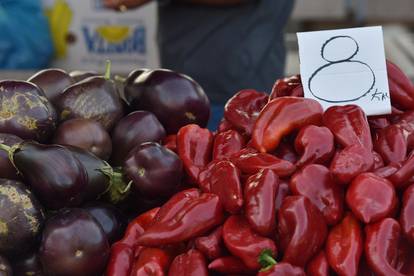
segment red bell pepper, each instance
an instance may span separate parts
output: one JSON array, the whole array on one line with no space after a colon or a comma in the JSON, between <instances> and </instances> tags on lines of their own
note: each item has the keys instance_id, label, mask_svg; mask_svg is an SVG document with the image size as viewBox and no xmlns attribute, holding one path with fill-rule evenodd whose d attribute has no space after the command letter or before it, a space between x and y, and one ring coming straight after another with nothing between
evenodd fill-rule
<instances>
[{"instance_id":1,"label":"red bell pepper","mask_svg":"<svg viewBox=\"0 0 414 276\"><path fill-rule=\"evenodd\" d=\"M330 170L333 176L336 181L342 184L347 184L353 180L357 176L362 173L373 170L374 164L374 158L372 152L359 144L348 146L337 153L332 161L330 166Z\"/></svg>"},{"instance_id":2,"label":"red bell pepper","mask_svg":"<svg viewBox=\"0 0 414 276\"><path fill-rule=\"evenodd\" d=\"M281 206L283 201L287 196L291 195L291 193L288 182L283 180L280 180L278 190L275 201L275 208L276 212L278 212Z\"/></svg>"},{"instance_id":3,"label":"red bell pepper","mask_svg":"<svg viewBox=\"0 0 414 276\"><path fill-rule=\"evenodd\" d=\"M171 262L171 257L166 250L161 249L157 248L144 248L140 253L139 257L135 262L131 272L130 276L141 276L148 275L161 276L166 275L168 269Z\"/></svg>"},{"instance_id":4,"label":"red bell pepper","mask_svg":"<svg viewBox=\"0 0 414 276\"><path fill-rule=\"evenodd\" d=\"M390 125L390 121L389 120L386 116L382 115L380 116L369 116L368 118L368 122L370 126L371 130L377 130L385 128Z\"/></svg>"},{"instance_id":5,"label":"red bell pepper","mask_svg":"<svg viewBox=\"0 0 414 276\"><path fill-rule=\"evenodd\" d=\"M406 160L400 163L401 166L399 167L397 171L388 177L388 178L394 185L397 189L401 189L402 190L406 188L410 183L410 179L414 174L414 151L412 151Z\"/></svg>"},{"instance_id":6,"label":"red bell pepper","mask_svg":"<svg viewBox=\"0 0 414 276\"><path fill-rule=\"evenodd\" d=\"M304 95L303 88L300 75L295 75L293 76L287 77L282 79L278 79L275 83L272 89L269 100L272 100L278 97L290 96L297 97L303 97Z\"/></svg>"},{"instance_id":7,"label":"red bell pepper","mask_svg":"<svg viewBox=\"0 0 414 276\"><path fill-rule=\"evenodd\" d=\"M329 276L330 274L330 269L325 252L324 251L320 251L320 253L314 256L308 264L306 269L307 275L312 276Z\"/></svg>"},{"instance_id":8,"label":"red bell pepper","mask_svg":"<svg viewBox=\"0 0 414 276\"><path fill-rule=\"evenodd\" d=\"M293 146L293 145L294 144L289 141L282 141L279 145L277 149L273 152L274 155L279 158L290 162L293 164L294 164L298 161L299 157L296 152Z\"/></svg>"},{"instance_id":9,"label":"red bell pepper","mask_svg":"<svg viewBox=\"0 0 414 276\"><path fill-rule=\"evenodd\" d=\"M337 142L344 147L359 144L368 150L372 150L371 134L368 122L366 116L361 108L355 105L347 105L343 106L334 106L327 109L323 115L323 122L325 126L329 128L334 135Z\"/></svg>"},{"instance_id":10,"label":"red bell pepper","mask_svg":"<svg viewBox=\"0 0 414 276\"><path fill-rule=\"evenodd\" d=\"M320 250L321 250L327 235L327 226L324 218L320 211L312 204L310 200L303 196L290 196L285 198L279 211L278 218L279 223L278 228L278 237L280 242L281 250L284 253L283 258L283 262L287 262L293 265L304 267L311 258Z\"/></svg>"},{"instance_id":11,"label":"red bell pepper","mask_svg":"<svg viewBox=\"0 0 414 276\"><path fill-rule=\"evenodd\" d=\"M156 246L172 244L182 242L203 234L207 232L222 222L223 218L223 210L218 196L214 194L204 193L198 197L191 199L182 206L182 208L178 209L174 216L170 220L157 221L150 227L138 238L137 243L144 246Z\"/></svg>"},{"instance_id":12,"label":"red bell pepper","mask_svg":"<svg viewBox=\"0 0 414 276\"><path fill-rule=\"evenodd\" d=\"M240 173L238 169L229 161L225 160L223 161L215 162L208 166L208 172L203 172L199 178L200 186L206 192L214 193L219 196L220 201L223 206L225 210L232 214L237 214L241 209L243 205L243 194L241 185L240 180Z\"/></svg>"},{"instance_id":13,"label":"red bell pepper","mask_svg":"<svg viewBox=\"0 0 414 276\"><path fill-rule=\"evenodd\" d=\"M334 137L330 130L325 127L320 127L312 125L304 127L300 130L295 140L295 148L297 152L301 155L300 159L297 161L296 166L301 167L311 163L324 164L332 159L335 151Z\"/></svg>"},{"instance_id":14,"label":"red bell pepper","mask_svg":"<svg viewBox=\"0 0 414 276\"><path fill-rule=\"evenodd\" d=\"M209 235L196 238L195 241L195 247L207 257L208 259L213 260L218 258L222 256L224 252L224 248L222 237L222 226L219 226L219 227L212 231Z\"/></svg>"},{"instance_id":15,"label":"red bell pepper","mask_svg":"<svg viewBox=\"0 0 414 276\"><path fill-rule=\"evenodd\" d=\"M227 131L219 133L215 136L213 148L213 160L222 160L230 158L233 154L238 152L244 147L245 143L244 139L237 131L233 130L227 130Z\"/></svg>"},{"instance_id":16,"label":"red bell pepper","mask_svg":"<svg viewBox=\"0 0 414 276\"><path fill-rule=\"evenodd\" d=\"M258 173L261 169L270 169L274 171L279 177L284 177L289 176L296 170L296 166L290 162L282 159L280 159L273 155L265 153L258 153L251 149L247 148L240 151L232 156L231 160L241 172L245 174L250 175Z\"/></svg>"},{"instance_id":17,"label":"red bell pepper","mask_svg":"<svg viewBox=\"0 0 414 276\"><path fill-rule=\"evenodd\" d=\"M326 255L330 266L334 271L340 275L349 276L357 276L359 264L363 249L363 233L358 221L351 213L348 213L342 221L331 229L326 242Z\"/></svg>"},{"instance_id":18,"label":"red bell pepper","mask_svg":"<svg viewBox=\"0 0 414 276\"><path fill-rule=\"evenodd\" d=\"M290 189L293 195L301 195L307 197L323 214L328 225L335 225L341 220L343 212L344 198L344 193L342 187L333 181L333 179L328 169L322 165L314 164L306 166L292 177L290 183Z\"/></svg>"},{"instance_id":19,"label":"red bell pepper","mask_svg":"<svg viewBox=\"0 0 414 276\"><path fill-rule=\"evenodd\" d=\"M414 248L413 244L406 240L407 239L402 239L399 244L398 262L395 268L401 273L405 275L414 275Z\"/></svg>"},{"instance_id":20,"label":"red bell pepper","mask_svg":"<svg viewBox=\"0 0 414 276\"><path fill-rule=\"evenodd\" d=\"M257 275L258 276L306 276L304 270L300 267L295 266L288 263L281 262L273 266L269 269L260 271Z\"/></svg>"},{"instance_id":21,"label":"red bell pepper","mask_svg":"<svg viewBox=\"0 0 414 276\"><path fill-rule=\"evenodd\" d=\"M209 270L215 271L220 273L223 274L250 274L255 272L256 271L250 269L244 264L242 260L233 256L225 256L216 259L209 264L208 266Z\"/></svg>"},{"instance_id":22,"label":"red bell pepper","mask_svg":"<svg viewBox=\"0 0 414 276\"><path fill-rule=\"evenodd\" d=\"M275 150L284 136L295 130L311 124L319 125L321 123L323 110L321 105L316 101L311 99L291 97L280 97L269 102L261 112L254 126L252 134L252 145L261 152L267 152Z\"/></svg>"},{"instance_id":23,"label":"red bell pepper","mask_svg":"<svg viewBox=\"0 0 414 276\"><path fill-rule=\"evenodd\" d=\"M391 218L386 218L378 222L365 226L365 230L366 242L365 240L364 250L367 262L370 268L379 276L404 276L395 269L398 259L398 246L400 241L401 231L400 226L397 221Z\"/></svg>"},{"instance_id":24,"label":"red bell pepper","mask_svg":"<svg viewBox=\"0 0 414 276\"><path fill-rule=\"evenodd\" d=\"M374 141L375 150L381 155L383 159L386 164L393 163L398 163L404 161L406 157L407 151L407 140L403 128L399 125L393 124L381 130L377 131L376 139Z\"/></svg>"},{"instance_id":25,"label":"red bell pepper","mask_svg":"<svg viewBox=\"0 0 414 276\"><path fill-rule=\"evenodd\" d=\"M239 130L249 135L251 134L253 126L260 112L267 103L268 101L268 95L264 93L258 92L254 90L250 89L251 90L242 90L236 93L233 97L229 99L225 106L224 111L224 116L226 120Z\"/></svg>"},{"instance_id":26,"label":"red bell pepper","mask_svg":"<svg viewBox=\"0 0 414 276\"><path fill-rule=\"evenodd\" d=\"M259 257L264 251L268 251L273 256L275 256L277 252L275 243L271 239L260 236L254 232L245 218L241 216L230 216L223 225L223 239L227 248L231 253L233 255L241 259L248 268L253 269L260 269Z\"/></svg>"},{"instance_id":27,"label":"red bell pepper","mask_svg":"<svg viewBox=\"0 0 414 276\"><path fill-rule=\"evenodd\" d=\"M347 204L357 218L363 222L368 224L382 219L393 214L393 213L397 207L398 201L395 190L391 182L372 173L363 173L354 179L347 190L346 199Z\"/></svg>"},{"instance_id":28,"label":"red bell pepper","mask_svg":"<svg viewBox=\"0 0 414 276\"><path fill-rule=\"evenodd\" d=\"M234 126L228 121L224 118L222 118L217 128L217 133L219 133L224 132L228 130L234 129Z\"/></svg>"},{"instance_id":29,"label":"red bell pepper","mask_svg":"<svg viewBox=\"0 0 414 276\"><path fill-rule=\"evenodd\" d=\"M205 166L207 166L211 159L212 150L213 142L213 134L207 129L200 128L198 125L190 124L183 127L178 131L177 138L177 146L178 154L183 163L185 169L191 180L196 183L199 174L201 170L203 170Z\"/></svg>"},{"instance_id":30,"label":"red bell pepper","mask_svg":"<svg viewBox=\"0 0 414 276\"><path fill-rule=\"evenodd\" d=\"M171 264L168 274L170 276L208 276L207 266L205 258L200 252L194 249L190 249L189 251L183 254L176 256Z\"/></svg>"},{"instance_id":31,"label":"red bell pepper","mask_svg":"<svg viewBox=\"0 0 414 276\"><path fill-rule=\"evenodd\" d=\"M244 193L245 205L244 214L251 227L262 236L270 236L276 228L276 215L275 204L276 194L278 190L279 180L277 175L271 170L266 169L261 171L258 173L249 177L244 187Z\"/></svg>"},{"instance_id":32,"label":"red bell pepper","mask_svg":"<svg viewBox=\"0 0 414 276\"><path fill-rule=\"evenodd\" d=\"M400 109L409 110L413 109L414 103L414 86L408 77L402 72L400 68L391 62L387 60L387 66L388 80L390 91L391 102L393 106L395 106Z\"/></svg>"},{"instance_id":33,"label":"red bell pepper","mask_svg":"<svg viewBox=\"0 0 414 276\"><path fill-rule=\"evenodd\" d=\"M384 162L380 154L374 151L371 153L373 153L374 165L373 170L376 170L380 168L384 167Z\"/></svg>"},{"instance_id":34,"label":"red bell pepper","mask_svg":"<svg viewBox=\"0 0 414 276\"><path fill-rule=\"evenodd\" d=\"M162 143L163 146L167 148L176 153L177 153L177 135L173 134L171 135L169 135L163 138Z\"/></svg>"},{"instance_id":35,"label":"red bell pepper","mask_svg":"<svg viewBox=\"0 0 414 276\"><path fill-rule=\"evenodd\" d=\"M380 177L385 178L387 178L392 175L396 172L398 171L398 170L401 166L401 164L393 163L390 164L384 167L379 168L373 171L373 173Z\"/></svg>"},{"instance_id":36,"label":"red bell pepper","mask_svg":"<svg viewBox=\"0 0 414 276\"><path fill-rule=\"evenodd\" d=\"M409 241L414 245L414 184L413 184L407 188L404 192L402 202L402 206L400 215L400 219L399 219L403 234L404 234L405 238Z\"/></svg>"}]
</instances>

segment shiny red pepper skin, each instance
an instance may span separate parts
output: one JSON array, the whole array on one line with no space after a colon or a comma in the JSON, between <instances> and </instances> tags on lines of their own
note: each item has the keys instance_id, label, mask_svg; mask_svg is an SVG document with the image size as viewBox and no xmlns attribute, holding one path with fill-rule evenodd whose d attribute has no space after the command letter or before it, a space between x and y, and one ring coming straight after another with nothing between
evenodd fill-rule
<instances>
[{"instance_id":1,"label":"shiny red pepper skin","mask_svg":"<svg viewBox=\"0 0 414 276\"><path fill-rule=\"evenodd\" d=\"M141 276L148 275L161 276L166 275L168 269L171 262L171 257L166 250L161 249L157 248L144 248L140 253L139 257L135 262L131 272L130 276Z\"/></svg>"},{"instance_id":2,"label":"shiny red pepper skin","mask_svg":"<svg viewBox=\"0 0 414 276\"><path fill-rule=\"evenodd\" d=\"M118 241L111 246L111 255L108 262L106 271L105 276L129 276L131 271L134 260L134 251L132 247L120 241Z\"/></svg>"},{"instance_id":3,"label":"shiny red pepper skin","mask_svg":"<svg viewBox=\"0 0 414 276\"><path fill-rule=\"evenodd\" d=\"M205 178L201 185L204 191L212 193L218 195L219 199L225 210L232 214L237 214L241 209L243 205L243 193L240 181L240 173L233 163L224 159L223 161L215 162L211 167L209 166L208 178Z\"/></svg>"},{"instance_id":4,"label":"shiny red pepper skin","mask_svg":"<svg viewBox=\"0 0 414 276\"><path fill-rule=\"evenodd\" d=\"M217 128L217 133L225 132L225 131L229 130L234 129L233 125L228 121L224 118L222 118Z\"/></svg>"},{"instance_id":5,"label":"shiny red pepper skin","mask_svg":"<svg viewBox=\"0 0 414 276\"><path fill-rule=\"evenodd\" d=\"M268 103L261 112L254 126L252 134L252 146L261 152L267 152L275 150L284 136L295 130L311 124L318 125L321 123L323 110L321 105L315 100L305 98L287 97L281 97L273 100Z\"/></svg>"},{"instance_id":6,"label":"shiny red pepper skin","mask_svg":"<svg viewBox=\"0 0 414 276\"><path fill-rule=\"evenodd\" d=\"M290 195L291 195L291 193L288 182L284 180L280 180L279 182L279 186L275 201L275 209L277 213L280 208L284 199L285 198Z\"/></svg>"},{"instance_id":7,"label":"shiny red pepper skin","mask_svg":"<svg viewBox=\"0 0 414 276\"><path fill-rule=\"evenodd\" d=\"M216 135L214 139L213 152L213 160L222 160L230 158L234 153L239 152L243 148L245 144L244 139L237 131L231 129L224 132L221 132Z\"/></svg>"},{"instance_id":8,"label":"shiny red pepper skin","mask_svg":"<svg viewBox=\"0 0 414 276\"><path fill-rule=\"evenodd\" d=\"M369 116L368 119L369 124L371 128L371 130L377 130L382 129L390 125L389 119L385 116L381 115L383 116Z\"/></svg>"},{"instance_id":9,"label":"shiny red pepper skin","mask_svg":"<svg viewBox=\"0 0 414 276\"><path fill-rule=\"evenodd\" d=\"M261 253L265 250L270 250L275 257L277 252L275 243L271 239L259 236L258 234L254 232L245 218L241 216L230 216L223 225L223 239L227 248L231 253L233 255L241 259L249 269L260 269L261 267L258 260Z\"/></svg>"},{"instance_id":10,"label":"shiny red pepper skin","mask_svg":"<svg viewBox=\"0 0 414 276\"><path fill-rule=\"evenodd\" d=\"M371 153L373 153L374 165L373 170L374 170L384 167L384 162L380 154L374 151Z\"/></svg>"},{"instance_id":11,"label":"shiny red pepper skin","mask_svg":"<svg viewBox=\"0 0 414 276\"><path fill-rule=\"evenodd\" d=\"M406 188L409 183L410 179L414 174L414 152L412 152L406 160L401 163L401 167L399 167L397 171L388 177L388 178L394 185L397 189L401 189L402 190Z\"/></svg>"},{"instance_id":12,"label":"shiny red pepper skin","mask_svg":"<svg viewBox=\"0 0 414 276\"><path fill-rule=\"evenodd\" d=\"M374 141L374 147L377 152L381 155L383 159L386 164L393 163L398 163L404 161L406 157L407 151L407 140L402 127L396 124L393 124L381 130L377 131L376 139Z\"/></svg>"},{"instance_id":13,"label":"shiny red pepper skin","mask_svg":"<svg viewBox=\"0 0 414 276\"><path fill-rule=\"evenodd\" d=\"M343 213L344 197L344 193L341 186L334 182L329 170L324 166L316 164L312 164L305 167L293 175L290 182L290 189L293 195L301 195L307 197L321 212L323 214L328 225L335 225L341 220Z\"/></svg>"},{"instance_id":14,"label":"shiny red pepper skin","mask_svg":"<svg viewBox=\"0 0 414 276\"><path fill-rule=\"evenodd\" d=\"M207 266L205 258L199 251L194 249L190 249L189 251L183 254L176 256L171 264L168 274L170 276L208 276Z\"/></svg>"},{"instance_id":15,"label":"shiny red pepper skin","mask_svg":"<svg viewBox=\"0 0 414 276\"><path fill-rule=\"evenodd\" d=\"M327 109L323 115L323 124L331 130L334 135L337 142L344 147L359 144L368 150L372 150L373 145L372 145L370 128L366 117L363 111L359 106L353 105L346 105L344 106L334 106Z\"/></svg>"},{"instance_id":16,"label":"shiny red pepper skin","mask_svg":"<svg viewBox=\"0 0 414 276\"><path fill-rule=\"evenodd\" d=\"M360 225L356 218L349 212L342 221L331 229L326 242L326 249L325 249L328 262L331 268L340 275L349 276L357 276L359 264L363 249L364 243L362 230Z\"/></svg>"},{"instance_id":17,"label":"shiny red pepper skin","mask_svg":"<svg viewBox=\"0 0 414 276\"><path fill-rule=\"evenodd\" d=\"M250 269L243 263L243 261L233 256L225 256L216 259L213 261L208 265L208 269L214 271L218 272L222 274L250 274L255 271Z\"/></svg>"},{"instance_id":18,"label":"shiny red pepper skin","mask_svg":"<svg viewBox=\"0 0 414 276\"><path fill-rule=\"evenodd\" d=\"M236 128L244 133L250 135L253 127L258 115L263 108L268 102L268 95L251 89L243 90L236 93L233 97L229 99L225 106L224 111L224 115L225 119L229 122Z\"/></svg>"},{"instance_id":19,"label":"shiny red pepper skin","mask_svg":"<svg viewBox=\"0 0 414 276\"><path fill-rule=\"evenodd\" d=\"M279 211L278 216L279 225L278 226L278 237L280 242L281 250L284 253L283 258L283 262L287 262L293 265L304 267L307 263L315 254L321 250L327 236L327 226L324 218L320 211L312 204L310 200L303 196L290 196L285 198Z\"/></svg>"},{"instance_id":20,"label":"shiny red pepper skin","mask_svg":"<svg viewBox=\"0 0 414 276\"><path fill-rule=\"evenodd\" d=\"M196 238L194 243L196 248L205 255L208 259L212 260L216 259L220 257L224 254L224 246L222 238L222 226L219 226L219 227L212 231L209 235Z\"/></svg>"},{"instance_id":21,"label":"shiny red pepper skin","mask_svg":"<svg viewBox=\"0 0 414 276\"><path fill-rule=\"evenodd\" d=\"M414 86L408 77L402 72L400 68L391 62L387 60L387 69L390 92L391 101L392 105L397 107L397 108L405 110L409 110L413 109L414 103Z\"/></svg>"},{"instance_id":22,"label":"shiny red pepper skin","mask_svg":"<svg viewBox=\"0 0 414 276\"><path fill-rule=\"evenodd\" d=\"M396 172L397 172L401 165L396 163L392 163L384 167L379 168L373 171L373 173L380 177L385 178L387 178L392 175Z\"/></svg>"},{"instance_id":23,"label":"shiny red pepper skin","mask_svg":"<svg viewBox=\"0 0 414 276\"><path fill-rule=\"evenodd\" d=\"M354 145L348 146L337 153L332 161L330 166L330 170L335 180L340 183L346 185L350 182L357 176L362 173L373 170L374 164L374 159L373 155L371 151L358 144Z\"/></svg>"},{"instance_id":24,"label":"shiny red pepper skin","mask_svg":"<svg viewBox=\"0 0 414 276\"><path fill-rule=\"evenodd\" d=\"M295 140L295 147L296 151L301 155L300 159L297 161L296 166L301 167L311 163L324 164L329 161L333 157L335 150L334 140L334 136L328 128L310 125L301 129L298 134Z\"/></svg>"},{"instance_id":25,"label":"shiny red pepper skin","mask_svg":"<svg viewBox=\"0 0 414 276\"><path fill-rule=\"evenodd\" d=\"M320 251L320 253L314 256L310 262L308 263L306 271L308 276L329 276L330 274L330 269L325 252L326 251Z\"/></svg>"},{"instance_id":26,"label":"shiny red pepper skin","mask_svg":"<svg viewBox=\"0 0 414 276\"><path fill-rule=\"evenodd\" d=\"M173 134L171 135L169 135L163 138L162 143L163 146L167 148L176 153L177 153L177 135Z\"/></svg>"},{"instance_id":27,"label":"shiny red pepper skin","mask_svg":"<svg viewBox=\"0 0 414 276\"><path fill-rule=\"evenodd\" d=\"M279 182L278 176L271 170L266 169L261 171L258 173L249 177L244 187L244 195L245 203L244 214L251 227L262 236L270 236L276 228L276 215L275 204L276 194L278 190Z\"/></svg>"},{"instance_id":28,"label":"shiny red pepper skin","mask_svg":"<svg viewBox=\"0 0 414 276\"><path fill-rule=\"evenodd\" d=\"M138 238L137 243L144 246L156 246L172 244L182 242L203 234L207 232L222 222L223 218L223 210L218 196L214 194L204 193L198 197L190 200L180 209L176 213L171 219L162 221L155 221L153 225L150 227Z\"/></svg>"},{"instance_id":29,"label":"shiny red pepper skin","mask_svg":"<svg viewBox=\"0 0 414 276\"><path fill-rule=\"evenodd\" d=\"M210 163L213 143L213 134L207 129L200 128L198 125L190 124L183 127L178 131L177 138L177 146L178 154L183 163L185 169L191 180L195 183L201 170Z\"/></svg>"},{"instance_id":30,"label":"shiny red pepper skin","mask_svg":"<svg viewBox=\"0 0 414 276\"><path fill-rule=\"evenodd\" d=\"M393 213L397 207L398 201L395 190L391 182L372 173L363 173L354 179L347 190L346 197L346 201L348 206L356 217L363 222L367 224L370 223L375 222L393 214Z\"/></svg>"},{"instance_id":31,"label":"shiny red pepper skin","mask_svg":"<svg viewBox=\"0 0 414 276\"><path fill-rule=\"evenodd\" d=\"M402 202L402 207L400 215L400 219L399 219L403 234L408 241L410 241L414 246L414 184L413 184L407 188L404 192Z\"/></svg>"},{"instance_id":32,"label":"shiny red pepper skin","mask_svg":"<svg viewBox=\"0 0 414 276\"><path fill-rule=\"evenodd\" d=\"M240 151L232 156L231 160L236 166L244 174L250 175L258 173L261 169L270 169L274 171L279 177L284 177L289 176L296 170L296 166L290 162L282 159L280 159L273 155L265 153L259 153L247 148Z\"/></svg>"},{"instance_id":33,"label":"shiny red pepper skin","mask_svg":"<svg viewBox=\"0 0 414 276\"><path fill-rule=\"evenodd\" d=\"M303 97L304 95L303 88L300 75L295 75L293 76L287 77L282 79L278 79L275 83L272 89L269 100L272 100L278 97L289 96L299 97Z\"/></svg>"},{"instance_id":34,"label":"shiny red pepper skin","mask_svg":"<svg viewBox=\"0 0 414 276\"><path fill-rule=\"evenodd\" d=\"M401 231L400 226L397 221L391 218L386 218L376 223L365 226L365 236L366 238L364 248L366 259L369 266L378 276L403 276L403 274L399 273L395 268L397 264L398 250L398 246L400 241Z\"/></svg>"},{"instance_id":35,"label":"shiny red pepper skin","mask_svg":"<svg viewBox=\"0 0 414 276\"><path fill-rule=\"evenodd\" d=\"M256 275L258 276L306 276L305 272L304 271L301 267L294 266L288 263L287 263L282 262L275 265L270 269L269 270L261 271Z\"/></svg>"}]
</instances>

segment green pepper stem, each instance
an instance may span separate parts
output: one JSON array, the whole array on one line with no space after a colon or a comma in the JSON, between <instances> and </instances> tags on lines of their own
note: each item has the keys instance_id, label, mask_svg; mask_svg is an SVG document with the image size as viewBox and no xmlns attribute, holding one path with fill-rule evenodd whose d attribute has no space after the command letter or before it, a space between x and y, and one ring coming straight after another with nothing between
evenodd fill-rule
<instances>
[{"instance_id":1,"label":"green pepper stem","mask_svg":"<svg viewBox=\"0 0 414 276\"><path fill-rule=\"evenodd\" d=\"M106 60L105 76L104 74L104 76L106 80L109 80L111 76L111 62L110 60Z\"/></svg>"},{"instance_id":2,"label":"green pepper stem","mask_svg":"<svg viewBox=\"0 0 414 276\"><path fill-rule=\"evenodd\" d=\"M273 257L273 253L272 250L268 249L264 249L261 253L258 259L258 261L262 267L263 268L259 271L265 271L271 269L275 264L276 266L277 262Z\"/></svg>"}]
</instances>

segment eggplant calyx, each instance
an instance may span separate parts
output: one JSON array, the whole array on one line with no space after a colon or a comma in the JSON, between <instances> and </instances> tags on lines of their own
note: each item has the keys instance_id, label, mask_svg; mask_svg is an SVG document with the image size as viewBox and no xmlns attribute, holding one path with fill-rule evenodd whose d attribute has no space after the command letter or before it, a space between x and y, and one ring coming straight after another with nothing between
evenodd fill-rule
<instances>
[{"instance_id":1,"label":"eggplant calyx","mask_svg":"<svg viewBox=\"0 0 414 276\"><path fill-rule=\"evenodd\" d=\"M3 144L0 143L0 150L6 151L8 155L8 157L11 163L18 173L20 173L14 162L14 153L22 147L21 143L16 144L12 146L10 146Z\"/></svg>"},{"instance_id":2,"label":"eggplant calyx","mask_svg":"<svg viewBox=\"0 0 414 276\"><path fill-rule=\"evenodd\" d=\"M106 80L110 80L111 74L111 62L112 61L108 60L106 62L105 74L104 77Z\"/></svg>"},{"instance_id":3,"label":"eggplant calyx","mask_svg":"<svg viewBox=\"0 0 414 276\"><path fill-rule=\"evenodd\" d=\"M127 79L127 78L117 75L115 75L114 78L115 81L121 83L125 83Z\"/></svg>"},{"instance_id":4,"label":"eggplant calyx","mask_svg":"<svg viewBox=\"0 0 414 276\"><path fill-rule=\"evenodd\" d=\"M125 183L123 176L121 172L114 170L109 164L99 169L101 170L100 171L110 179L109 184L107 188L99 197L105 195L109 198L110 202L114 203L115 204L121 201L126 198L129 194L132 185L132 181Z\"/></svg>"}]
</instances>

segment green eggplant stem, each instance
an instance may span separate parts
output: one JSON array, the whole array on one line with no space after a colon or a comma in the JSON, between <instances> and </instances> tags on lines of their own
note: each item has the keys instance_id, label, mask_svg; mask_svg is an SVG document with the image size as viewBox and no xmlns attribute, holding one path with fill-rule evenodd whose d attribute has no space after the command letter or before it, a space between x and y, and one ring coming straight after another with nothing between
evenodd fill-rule
<instances>
[{"instance_id":1,"label":"green eggplant stem","mask_svg":"<svg viewBox=\"0 0 414 276\"><path fill-rule=\"evenodd\" d=\"M106 62L105 74L104 76L106 80L109 80L111 76L111 62L112 61L108 60Z\"/></svg>"},{"instance_id":2,"label":"green eggplant stem","mask_svg":"<svg viewBox=\"0 0 414 276\"><path fill-rule=\"evenodd\" d=\"M110 182L107 188L100 196L106 196L111 202L115 204L121 201L126 198L129 194L132 185L132 181L125 183L122 173L113 168L108 164L99 170L109 178Z\"/></svg>"}]
</instances>

